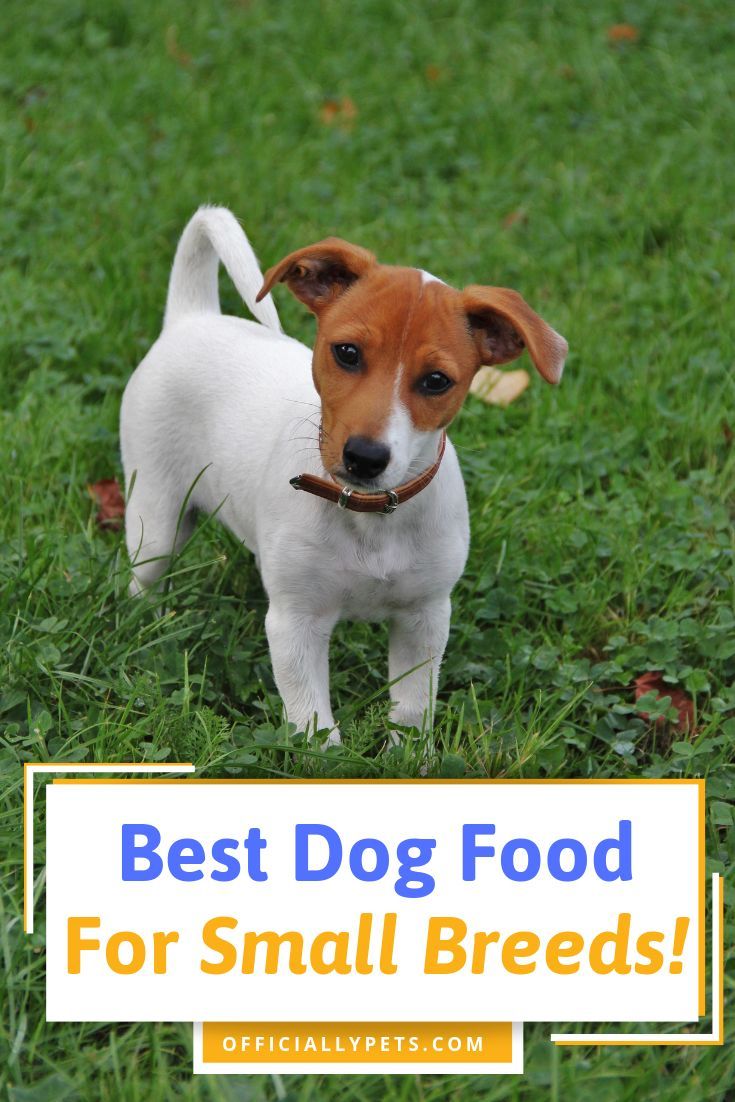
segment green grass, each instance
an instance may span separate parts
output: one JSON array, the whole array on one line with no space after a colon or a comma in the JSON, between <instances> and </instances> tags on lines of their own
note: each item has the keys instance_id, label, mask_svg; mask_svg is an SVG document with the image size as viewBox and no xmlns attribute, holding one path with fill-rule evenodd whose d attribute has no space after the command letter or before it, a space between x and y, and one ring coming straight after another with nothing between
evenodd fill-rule
<instances>
[{"instance_id":1,"label":"green grass","mask_svg":"<svg viewBox=\"0 0 735 1102\"><path fill-rule=\"evenodd\" d=\"M734 860L735 696L732 510L735 486L735 392L732 331L735 14L726 2L533 3L393 0L172 3L4 0L0 41L0 123L3 145L0 221L0 485L0 755L2 875L0 1081L12 1102L55 1100L273 1100L283 1092L269 1077L191 1079L189 1026L44 1024L43 926L29 942L21 933L21 768L23 760L192 759L205 776L411 776L418 770L410 752L381 756L387 651L383 629L345 624L334 639L332 685L346 745L325 757L282 730L263 632L264 599L253 563L215 521L204 522L176 564L161 619L126 597L127 567L120 535L97 531L87 483L120 474L116 418L125 381L158 332L176 237L198 203L224 202L241 217L264 264L332 232L372 248L383 260L425 267L457 285L481 281L516 287L571 343L567 374L558 391L534 378L531 390L505 413L470 400L453 427L471 502L473 541L469 566L458 588L440 698L436 775L708 777L708 867L723 871ZM555 1050L544 1026L527 1026L524 1077L285 1077L288 1098L305 1102L435 1102L550 1099L554 1102L723 1099L735 1076L735 1054L727 1048ZM632 678L655 669L695 697L697 734L687 736L643 718L633 701ZM309 341L313 325L299 305L278 294L287 331ZM319 114L325 100L352 99L357 117L328 125ZM610 45L606 28L625 19L640 28L638 42ZM240 311L234 291L222 283L225 308Z\"/></svg>"}]
</instances>

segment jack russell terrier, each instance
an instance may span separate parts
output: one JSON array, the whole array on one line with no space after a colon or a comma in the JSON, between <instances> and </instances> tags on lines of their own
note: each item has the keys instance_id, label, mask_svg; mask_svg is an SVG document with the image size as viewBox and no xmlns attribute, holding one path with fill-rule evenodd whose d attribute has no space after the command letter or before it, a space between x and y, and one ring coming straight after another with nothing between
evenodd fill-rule
<instances>
[{"instance_id":1,"label":"jack russell terrier","mask_svg":"<svg viewBox=\"0 0 735 1102\"><path fill-rule=\"evenodd\" d=\"M392 725L430 731L440 666L450 625L450 595L463 570L469 547L468 510L460 466L445 430L460 409L477 368L514 361L526 347L536 368L547 382L559 383L568 346L512 289L474 285L458 291L421 269L381 265L368 250L333 237L290 253L263 276L248 241L234 216L227 209L203 207L192 217L179 242L171 274L162 333L126 385L121 412L121 445L127 492L126 539L134 573L132 594L155 585L192 531L196 511L215 512L255 557L269 601L265 624L275 678L288 721L309 735L326 731L328 744L340 741L330 705L328 649L333 626L342 618L390 621L389 672ZM315 350L283 334L269 290L281 282L318 318ZM220 260L257 322L221 314L217 289Z\"/></svg>"}]
</instances>

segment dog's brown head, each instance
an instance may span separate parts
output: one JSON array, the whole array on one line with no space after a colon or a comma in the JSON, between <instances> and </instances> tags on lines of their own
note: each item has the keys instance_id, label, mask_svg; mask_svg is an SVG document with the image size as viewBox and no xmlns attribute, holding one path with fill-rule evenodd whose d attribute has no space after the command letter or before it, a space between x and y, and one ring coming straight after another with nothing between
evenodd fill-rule
<instances>
[{"instance_id":1,"label":"dog's brown head","mask_svg":"<svg viewBox=\"0 0 735 1102\"><path fill-rule=\"evenodd\" d=\"M337 238L329 238L288 255L268 271L257 301L282 281L319 319L313 362L313 378L322 403L323 433L321 448L324 466L334 476L360 486L393 486L412 476L434 459L438 432L451 422L464 400L474 373L483 365L505 364L517 358L526 347L537 370L551 384L560 380L567 351L566 341L540 318L515 290L475 285L459 291L416 269L380 265L371 252Z\"/></svg>"}]
</instances>

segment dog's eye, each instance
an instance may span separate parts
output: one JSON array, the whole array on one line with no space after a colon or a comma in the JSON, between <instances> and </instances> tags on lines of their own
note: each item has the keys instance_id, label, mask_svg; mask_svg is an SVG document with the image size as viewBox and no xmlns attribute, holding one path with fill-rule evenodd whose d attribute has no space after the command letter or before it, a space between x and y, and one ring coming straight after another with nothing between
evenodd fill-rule
<instances>
[{"instance_id":1,"label":"dog's eye","mask_svg":"<svg viewBox=\"0 0 735 1102\"><path fill-rule=\"evenodd\" d=\"M441 371L434 371L425 375L418 381L417 388L419 393L432 396L442 394L449 390L454 385L454 381Z\"/></svg>"},{"instance_id":2,"label":"dog's eye","mask_svg":"<svg viewBox=\"0 0 735 1102\"><path fill-rule=\"evenodd\" d=\"M359 348L355 345L350 343L338 343L332 345L332 352L335 360L338 365L345 370L353 372L358 370L361 365L361 356Z\"/></svg>"}]
</instances>

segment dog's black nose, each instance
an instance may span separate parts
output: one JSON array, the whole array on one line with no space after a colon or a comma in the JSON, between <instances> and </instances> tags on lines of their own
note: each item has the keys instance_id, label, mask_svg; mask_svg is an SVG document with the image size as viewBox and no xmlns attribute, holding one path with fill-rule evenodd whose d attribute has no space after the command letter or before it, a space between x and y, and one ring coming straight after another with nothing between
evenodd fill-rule
<instances>
[{"instance_id":1,"label":"dog's black nose","mask_svg":"<svg viewBox=\"0 0 735 1102\"><path fill-rule=\"evenodd\" d=\"M350 436L343 449L343 459L346 470L351 474L362 479L371 479L376 477L386 469L390 459L390 449L381 443L362 436Z\"/></svg>"}]
</instances>

